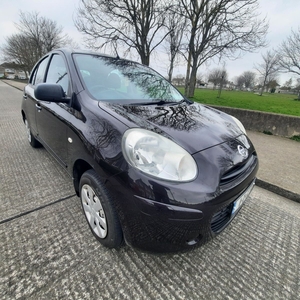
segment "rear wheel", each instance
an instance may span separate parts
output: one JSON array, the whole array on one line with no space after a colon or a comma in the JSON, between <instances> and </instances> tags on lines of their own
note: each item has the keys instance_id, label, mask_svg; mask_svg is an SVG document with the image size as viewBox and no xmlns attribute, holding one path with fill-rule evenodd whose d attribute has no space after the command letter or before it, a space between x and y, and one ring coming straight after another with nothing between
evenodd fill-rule
<instances>
[{"instance_id":1,"label":"rear wheel","mask_svg":"<svg viewBox=\"0 0 300 300\"><path fill-rule=\"evenodd\" d=\"M25 118L24 122L25 124L27 136L28 140L30 144L33 148L38 148L42 146L40 142L32 135L29 124L26 118Z\"/></svg>"},{"instance_id":2,"label":"rear wheel","mask_svg":"<svg viewBox=\"0 0 300 300\"><path fill-rule=\"evenodd\" d=\"M123 236L121 226L113 203L112 198L107 189L94 170L89 170L83 174L80 181L80 196L82 208L91 231L100 243L109 248L116 248L120 247L123 241Z\"/></svg>"}]
</instances>

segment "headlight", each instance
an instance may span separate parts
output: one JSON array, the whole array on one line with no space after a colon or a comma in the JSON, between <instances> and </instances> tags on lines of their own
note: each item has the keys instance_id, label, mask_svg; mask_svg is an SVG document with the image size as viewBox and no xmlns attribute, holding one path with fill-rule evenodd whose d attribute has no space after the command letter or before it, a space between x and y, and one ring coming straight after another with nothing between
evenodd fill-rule
<instances>
[{"instance_id":1,"label":"headlight","mask_svg":"<svg viewBox=\"0 0 300 300\"><path fill-rule=\"evenodd\" d=\"M170 140L156 133L142 129L136 128L127 130L124 135L122 141L122 149L124 157L130 165L148 174L161 179L173 181L179 181L181 182L194 180L197 174L197 166L191 155L185 150Z\"/></svg>"},{"instance_id":2,"label":"headlight","mask_svg":"<svg viewBox=\"0 0 300 300\"><path fill-rule=\"evenodd\" d=\"M238 119L233 116L231 116L237 125L244 134L247 135L246 131L243 125Z\"/></svg>"}]
</instances>

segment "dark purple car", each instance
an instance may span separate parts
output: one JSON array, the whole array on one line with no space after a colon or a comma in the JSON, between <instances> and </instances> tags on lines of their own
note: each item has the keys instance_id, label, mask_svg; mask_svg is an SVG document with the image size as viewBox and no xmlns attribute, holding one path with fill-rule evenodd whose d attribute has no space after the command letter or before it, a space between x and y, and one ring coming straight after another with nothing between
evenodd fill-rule
<instances>
[{"instance_id":1,"label":"dark purple car","mask_svg":"<svg viewBox=\"0 0 300 300\"><path fill-rule=\"evenodd\" d=\"M223 230L236 215L253 188L258 167L258 159L254 148L247 136L243 125L235 118L212 108L185 99L170 83L150 68L128 60L87 52L59 49L44 56L33 69L29 82L24 91L22 107L22 116L27 130L28 140L33 147L44 146L68 172L73 179L75 191L80 197L84 214L93 234L106 247L117 248L124 242L141 249L160 252L171 252L193 248L202 244Z\"/></svg>"}]
</instances>

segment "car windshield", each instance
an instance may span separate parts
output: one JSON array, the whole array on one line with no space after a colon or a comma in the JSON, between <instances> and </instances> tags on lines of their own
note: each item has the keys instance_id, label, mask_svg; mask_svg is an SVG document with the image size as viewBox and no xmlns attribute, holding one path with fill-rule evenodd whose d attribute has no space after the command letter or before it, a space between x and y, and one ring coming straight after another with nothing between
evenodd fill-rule
<instances>
[{"instance_id":1,"label":"car windshield","mask_svg":"<svg viewBox=\"0 0 300 300\"><path fill-rule=\"evenodd\" d=\"M162 105L172 103L180 103L184 98L167 80L153 70L147 67L134 62L116 58L86 54L75 54L74 57L77 69L86 88L93 98L100 101L106 101L125 104L141 105L146 104L148 105L158 103Z\"/></svg>"}]
</instances>

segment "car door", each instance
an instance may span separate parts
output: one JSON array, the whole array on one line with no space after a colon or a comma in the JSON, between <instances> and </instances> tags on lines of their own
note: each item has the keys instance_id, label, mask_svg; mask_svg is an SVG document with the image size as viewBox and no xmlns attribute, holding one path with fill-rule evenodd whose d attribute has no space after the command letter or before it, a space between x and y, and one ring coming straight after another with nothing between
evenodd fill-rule
<instances>
[{"instance_id":1,"label":"car door","mask_svg":"<svg viewBox=\"0 0 300 300\"><path fill-rule=\"evenodd\" d=\"M37 104L36 120L39 139L40 139L47 150L51 152L61 165L67 168L67 149L68 145L67 136L67 123L70 116L70 108L68 104L64 103L52 103L44 101L38 101ZM71 94L70 87L70 78L68 68L63 56L58 53L56 53L51 56L49 66L48 66L44 81L47 83L53 83L61 85L67 97Z\"/></svg>"},{"instance_id":2,"label":"car door","mask_svg":"<svg viewBox=\"0 0 300 300\"><path fill-rule=\"evenodd\" d=\"M29 84L25 87L23 95L23 99L24 99L23 103L27 121L28 121L30 129L35 138L38 134L37 126L36 122L37 102L34 96L34 88L38 83L42 83L44 80L44 78L46 70L49 60L49 56L46 56L35 66L30 77Z\"/></svg>"}]
</instances>

